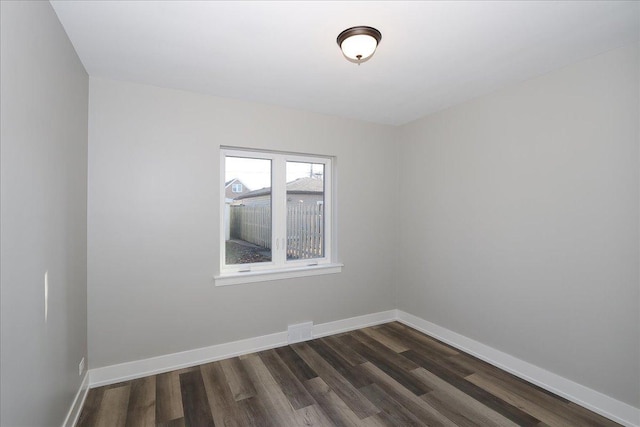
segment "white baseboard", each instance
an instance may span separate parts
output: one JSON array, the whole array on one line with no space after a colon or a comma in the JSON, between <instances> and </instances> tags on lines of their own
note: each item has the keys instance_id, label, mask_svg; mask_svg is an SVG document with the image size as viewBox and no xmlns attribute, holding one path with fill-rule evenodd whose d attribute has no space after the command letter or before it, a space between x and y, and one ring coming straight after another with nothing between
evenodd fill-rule
<instances>
[{"instance_id":1,"label":"white baseboard","mask_svg":"<svg viewBox=\"0 0 640 427\"><path fill-rule=\"evenodd\" d=\"M89 390L89 372L86 372L84 376L79 389L76 394L72 404L68 413L61 427L74 427L78 420L87 395Z\"/></svg>"},{"instance_id":2,"label":"white baseboard","mask_svg":"<svg viewBox=\"0 0 640 427\"><path fill-rule=\"evenodd\" d=\"M90 369L90 387L96 387L184 368L240 355L283 346L287 344L287 331L277 333L181 352L94 369ZM396 320L396 310L391 310L315 325L313 329L313 337L316 338Z\"/></svg>"},{"instance_id":3,"label":"white baseboard","mask_svg":"<svg viewBox=\"0 0 640 427\"><path fill-rule=\"evenodd\" d=\"M154 357L100 368L90 369L90 387L96 387L157 374L236 356L286 345L287 341L287 332L280 332L272 334L191 350Z\"/></svg>"},{"instance_id":4,"label":"white baseboard","mask_svg":"<svg viewBox=\"0 0 640 427\"><path fill-rule=\"evenodd\" d=\"M397 319L397 309L349 318L317 325L314 326L313 331L313 338L318 338L362 328L390 322Z\"/></svg>"},{"instance_id":5,"label":"white baseboard","mask_svg":"<svg viewBox=\"0 0 640 427\"><path fill-rule=\"evenodd\" d=\"M400 310L397 310L397 320L409 326L487 362L551 392L563 397L575 403L628 427L640 427L640 409L634 407L536 366L452 331Z\"/></svg>"}]
</instances>

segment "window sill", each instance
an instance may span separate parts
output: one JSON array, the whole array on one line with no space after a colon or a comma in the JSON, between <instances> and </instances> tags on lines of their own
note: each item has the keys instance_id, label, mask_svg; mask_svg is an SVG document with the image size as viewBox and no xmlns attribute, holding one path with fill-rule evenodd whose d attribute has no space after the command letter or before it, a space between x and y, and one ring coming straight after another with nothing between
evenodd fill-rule
<instances>
[{"instance_id":1,"label":"window sill","mask_svg":"<svg viewBox=\"0 0 640 427\"><path fill-rule=\"evenodd\" d=\"M224 273L213 277L215 286L223 286L257 282L269 281L293 278L339 273L342 271L343 264L336 263L297 267L283 269L255 271L232 273Z\"/></svg>"}]
</instances>

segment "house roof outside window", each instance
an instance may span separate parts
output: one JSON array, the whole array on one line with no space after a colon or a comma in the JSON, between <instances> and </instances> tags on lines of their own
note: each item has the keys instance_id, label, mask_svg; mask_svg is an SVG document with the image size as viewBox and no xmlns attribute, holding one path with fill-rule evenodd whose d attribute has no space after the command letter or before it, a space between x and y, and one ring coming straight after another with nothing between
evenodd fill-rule
<instances>
[{"instance_id":1,"label":"house roof outside window","mask_svg":"<svg viewBox=\"0 0 640 427\"><path fill-rule=\"evenodd\" d=\"M228 199L233 199L243 194L250 192L249 188L240 180L237 178L235 178L225 182L225 197ZM239 193L238 191L233 192L235 184L240 184L242 189Z\"/></svg>"},{"instance_id":2,"label":"house roof outside window","mask_svg":"<svg viewBox=\"0 0 640 427\"><path fill-rule=\"evenodd\" d=\"M287 194L322 194L324 191L324 179L313 177L302 177L304 178L299 178L286 184L286 188ZM235 200L240 200L253 198L272 194L271 193L271 187L266 187L261 189L250 191L244 194L235 197Z\"/></svg>"}]
</instances>

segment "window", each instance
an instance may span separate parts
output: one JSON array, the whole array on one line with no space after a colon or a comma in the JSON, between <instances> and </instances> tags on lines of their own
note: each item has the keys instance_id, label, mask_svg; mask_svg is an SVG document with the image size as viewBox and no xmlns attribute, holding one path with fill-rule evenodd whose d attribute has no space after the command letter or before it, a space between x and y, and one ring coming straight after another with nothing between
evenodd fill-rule
<instances>
[{"instance_id":1,"label":"window","mask_svg":"<svg viewBox=\"0 0 640 427\"><path fill-rule=\"evenodd\" d=\"M243 185L239 183L236 183L232 184L232 192L235 193L241 193L243 190Z\"/></svg>"},{"instance_id":2,"label":"window","mask_svg":"<svg viewBox=\"0 0 640 427\"><path fill-rule=\"evenodd\" d=\"M254 190L244 193L231 200L221 196L221 247L220 274L215 277L216 284L231 284L339 272L342 265L335 263L334 213L332 209L333 183L333 161L331 157L223 148L221 152L221 183L235 178Z\"/></svg>"}]
</instances>

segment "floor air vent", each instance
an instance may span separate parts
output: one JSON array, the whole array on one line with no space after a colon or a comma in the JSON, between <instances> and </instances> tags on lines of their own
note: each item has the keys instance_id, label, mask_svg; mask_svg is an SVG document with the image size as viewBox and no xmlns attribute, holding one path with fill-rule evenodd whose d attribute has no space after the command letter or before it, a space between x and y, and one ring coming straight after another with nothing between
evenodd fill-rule
<instances>
[{"instance_id":1,"label":"floor air vent","mask_svg":"<svg viewBox=\"0 0 640 427\"><path fill-rule=\"evenodd\" d=\"M313 322L307 322L288 326L288 342L289 344L301 342L309 340L313 338L313 333L312 335L313 327Z\"/></svg>"}]
</instances>

